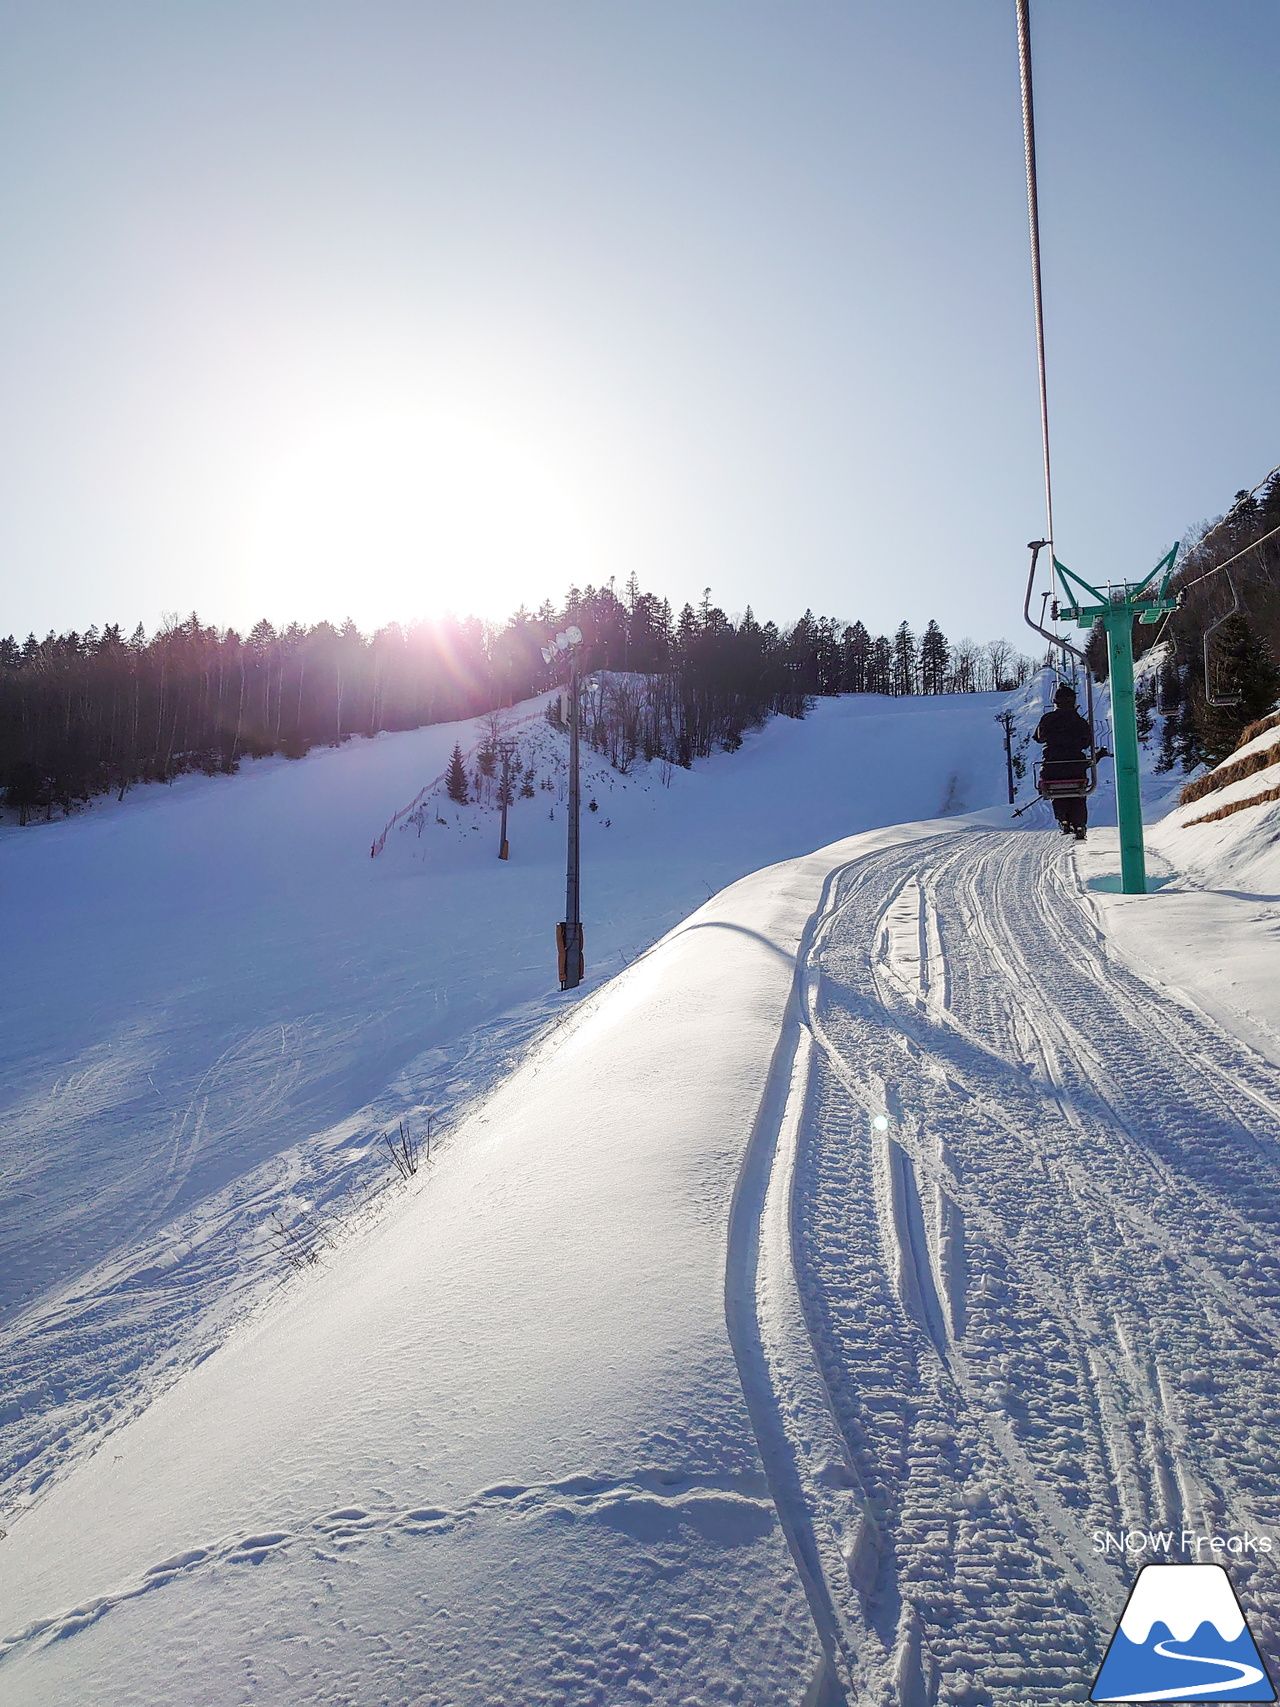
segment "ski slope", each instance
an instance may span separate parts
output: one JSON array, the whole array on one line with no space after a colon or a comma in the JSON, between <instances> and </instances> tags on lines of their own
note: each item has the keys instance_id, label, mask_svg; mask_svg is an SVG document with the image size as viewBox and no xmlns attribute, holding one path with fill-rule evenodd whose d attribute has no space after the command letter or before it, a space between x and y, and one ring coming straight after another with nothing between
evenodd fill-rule
<instances>
[{"instance_id":1,"label":"ski slope","mask_svg":"<svg viewBox=\"0 0 1280 1707\"><path fill-rule=\"evenodd\" d=\"M67 1395L10 1423L48 1459L47 1419L64 1420L68 1467L12 1501L0 1554L0 1688L15 1703L171 1701L557 1703L1081 1701L1118 1615L1131 1569L1094 1548L1099 1528L1280 1535L1280 1464L1273 1455L1280 1067L1159 970L1178 958L1161 911L1253 844L1253 879L1275 883L1258 824L1157 834L1170 882L1136 903L1108 892L1116 860L1105 829L1082 849L1009 822L1006 808L935 817L1002 798L1003 758L986 725L999 704L840 702L805 724L771 724L739 754L651 788L634 777L587 828L599 910L586 940L618 943L630 963L574 1001L546 996L540 932L485 963L476 944L496 890L463 820L390 837L385 862L308 852L377 742L318 758L347 769L294 840L299 944L332 904L333 958L303 959L292 999L312 1002L394 948L410 896L440 896L400 968L430 943L464 988L473 965L523 1007L478 1006L481 1040L426 1030L428 974L393 1079L306 1139L308 1076L247 1175L183 1209L193 1248L166 1276L138 1272L139 1238L15 1315L10 1346L61 1369ZM396 1113L424 1109L444 1082L463 1085L446 1144L408 1185L374 1199L307 1269L265 1300L226 1194L247 1228L302 1181L314 1198ZM100 1361L138 1349L134 1387L117 1375L96 1416L71 1386L93 1363L78 1319L114 1296L135 1327L99 1326ZM559 825L539 805L512 833L529 866L495 874L555 910ZM1275 1650L1264 1560L1230 1561L1264 1656ZM398 811L429 777L421 755L367 801ZM1129 905L1122 956L1108 909ZM254 1305L219 1315L228 1283Z\"/></svg>"},{"instance_id":2,"label":"ski slope","mask_svg":"<svg viewBox=\"0 0 1280 1707\"><path fill-rule=\"evenodd\" d=\"M5 963L10 999L0 1020L0 1519L164 1384L205 1355L287 1269L277 1227L363 1225L392 1169L380 1137L401 1121L448 1138L474 1105L579 998L556 989L554 927L564 908L563 737L553 738L538 702L515 709L521 732L560 749L536 753L540 778L558 784L511 808L511 861L497 861L497 813L440 804L421 829L403 819L376 860L368 852L383 826L442 774L455 741L473 755L480 724L445 725L244 765L241 774L141 789L66 822L0 830L0 887L8 900ZM749 736L742 750L682 770L651 766L621 777L588 752L584 770L583 897L589 990L619 970L728 882L854 831L1000 798L1000 695L900 702L868 697L821 703L804 722L781 717Z\"/></svg>"}]
</instances>

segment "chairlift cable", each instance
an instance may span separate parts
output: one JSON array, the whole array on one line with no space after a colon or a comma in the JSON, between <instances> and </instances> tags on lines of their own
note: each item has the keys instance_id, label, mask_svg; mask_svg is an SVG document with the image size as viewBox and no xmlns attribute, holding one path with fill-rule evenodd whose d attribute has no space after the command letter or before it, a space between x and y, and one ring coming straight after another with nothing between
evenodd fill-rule
<instances>
[{"instance_id":1,"label":"chairlift cable","mask_svg":"<svg viewBox=\"0 0 1280 1707\"><path fill-rule=\"evenodd\" d=\"M1229 523L1238 509L1251 499L1280 472L1280 463L1272 469L1249 491L1240 493L1230 509L1215 523L1188 549L1187 558L1192 557L1202 549L1207 541L1212 538L1217 531Z\"/></svg>"},{"instance_id":2,"label":"chairlift cable","mask_svg":"<svg viewBox=\"0 0 1280 1707\"><path fill-rule=\"evenodd\" d=\"M1042 280L1029 5L1029 0L1016 0L1025 164L1036 343L1046 521L1046 543L1050 552L1050 596L1056 596L1058 584L1054 529ZM1053 643L1068 658L1075 651L1059 636L1055 604Z\"/></svg>"},{"instance_id":3,"label":"chairlift cable","mask_svg":"<svg viewBox=\"0 0 1280 1707\"><path fill-rule=\"evenodd\" d=\"M1031 261L1037 353L1043 465L1048 545L1053 551L1054 535L1043 302L1032 76L1029 0L1017 0L1017 17Z\"/></svg>"},{"instance_id":4,"label":"chairlift cable","mask_svg":"<svg viewBox=\"0 0 1280 1707\"><path fill-rule=\"evenodd\" d=\"M1097 754L1094 732L1093 681L1083 653L1058 633L1057 589L1059 582L1055 549L1040 237L1029 6L1029 0L1016 0L1024 147L1037 360L1047 538L1031 544L1032 556L1023 616L1031 628L1052 642L1064 661L1070 659L1073 679L1076 664L1084 666L1090 746L1087 768L1082 784L1072 787L1072 794L1088 795L1098 787ZM1030 618L1030 604L1040 549L1048 547L1050 555L1050 595L1054 597L1052 633ZM1044 785L1042 763L1037 781L1037 794L1047 799L1052 791ZM1059 663L1054 663L1055 674L1064 679Z\"/></svg>"},{"instance_id":5,"label":"chairlift cable","mask_svg":"<svg viewBox=\"0 0 1280 1707\"><path fill-rule=\"evenodd\" d=\"M1208 571L1194 581L1185 584L1178 590L1184 593L1201 584L1215 575L1222 572L1252 551L1280 535L1280 525L1245 547L1221 564ZM1197 547L1192 549L1198 549L1203 542L1198 542ZM1223 517L1224 523L1229 517Z\"/></svg>"}]
</instances>

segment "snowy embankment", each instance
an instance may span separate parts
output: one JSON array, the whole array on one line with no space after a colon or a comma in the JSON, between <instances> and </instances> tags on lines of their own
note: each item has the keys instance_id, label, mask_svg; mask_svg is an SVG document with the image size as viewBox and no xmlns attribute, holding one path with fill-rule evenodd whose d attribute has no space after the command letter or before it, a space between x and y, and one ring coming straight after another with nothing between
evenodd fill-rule
<instances>
[{"instance_id":1,"label":"snowy embankment","mask_svg":"<svg viewBox=\"0 0 1280 1707\"><path fill-rule=\"evenodd\" d=\"M129 1434L106 1432L205 1357L167 1401L175 1405L222 1364L208 1354L268 1275L289 1274L274 1236L275 1216L305 1228L379 1172L378 1136L405 1115L420 1135L427 1111L445 1115L446 1144L412 1197L441 1250L377 1281L390 1299L409 1284L424 1318L457 1328L422 1377L453 1418L509 1404L508 1384L446 1308L469 1264L476 1295L488 1295L487 1224L474 1205L458 1211L463 1252L451 1251L435 1212L437 1189L465 1159L469 1111L537 1033L573 1011L576 999L553 993L552 929L562 904L563 818L544 794L512 808L510 864L494 859L494 815L463 815L410 828L370 862L373 835L443 767L455 737L474 747L478 730L446 727L248 767L239 779L187 780L71 821L0 837L7 887L20 908L8 945L10 972L28 1000L4 1018L7 1318L2 1349L11 1488L1 1563L25 1582L66 1583L58 1605L21 1598L34 1623L126 1589L131 1574L208 1545L179 1534L161 1506L130 1504L149 1549L132 1546L132 1517L115 1516L120 1555L93 1549L106 1580L65 1560L51 1579L38 1566L36 1531L57 1498L85 1510L81 1478L119 1475ZM776 720L733 755L665 776L589 770L584 877L589 969L617 967L739 874L871 825L1000 798L998 699L949 701L823 703L804 723ZM731 1084L702 1201L704 1260L717 1275L716 1334L723 1353L723 1252L713 1241L746 1135ZM597 1263L566 1315L586 1321L602 1288L633 1283L606 1260L644 1227L636 1205L609 1189L614 1219L592 1247ZM499 1158L489 1183L531 1230L530 1263L556 1269L575 1236L574 1217L535 1224ZM249 1498L235 1457L210 1448L231 1487L240 1535L266 1520L270 1499ZM390 1449L375 1392L364 1392L369 1433L341 1448L379 1466ZM322 1256L327 1272L295 1279L283 1302L364 1256L373 1230ZM596 1119L595 1095L548 1121L576 1144ZM635 1449L608 1474L661 1473L666 1454ZM466 1505L485 1486L480 1463L448 1492ZM56 1472L88 1447L97 1455L58 1491ZM689 1181L649 1167L663 1201ZM169 1441L178 1482L192 1470L185 1444ZM646 1069L655 1119L666 1062ZM271 1422L289 1459L290 1422L281 1412ZM583 1475L576 1450L564 1458L566 1476ZM346 1210L321 1225L352 1227ZM434 1436L417 1458L434 1463Z\"/></svg>"},{"instance_id":2,"label":"snowy embankment","mask_svg":"<svg viewBox=\"0 0 1280 1707\"><path fill-rule=\"evenodd\" d=\"M826 871L817 859L738 883L575 1011L461 1130L423 1189L169 1392L27 1516L0 1560L8 1636L27 1632L7 1664L9 1700L114 1701L128 1687L153 1700L180 1674L183 1699L228 1699L234 1686L269 1701L606 1700L630 1683L707 1699L747 1673L778 1700L799 1696L818 1659L751 1434L724 1325L725 1237L731 1192L789 993L795 950Z\"/></svg>"},{"instance_id":3,"label":"snowy embankment","mask_svg":"<svg viewBox=\"0 0 1280 1707\"><path fill-rule=\"evenodd\" d=\"M1280 1065L1280 868L1280 801L1265 798L1280 784L1280 730L1272 729L1241 747L1215 769L1226 772L1243 757L1272 758L1266 766L1184 805L1176 804L1183 777L1165 795L1163 816L1148 811L1148 872L1153 892L1142 898L1115 894L1119 854L1114 831L1093 838L1081 857L1080 870L1097 915L1114 944L1136 967L1189 999Z\"/></svg>"},{"instance_id":4,"label":"snowy embankment","mask_svg":"<svg viewBox=\"0 0 1280 1707\"><path fill-rule=\"evenodd\" d=\"M1 1015L0 1393L0 1518L160 1382L206 1353L267 1278L286 1272L280 1225L311 1241L357 1221L391 1167L379 1139L403 1118L420 1138L429 1114L444 1137L539 1033L578 1000L555 989L554 927L564 908L564 821L554 760L564 745L534 714L529 725L552 743L537 774L553 786L511 807L511 861L498 862L496 812L444 805L419 827L402 821L377 860L368 849L385 824L443 771L455 740L474 753L480 724L437 727L245 766L241 775L145 789L70 821L0 832L0 873L9 902L6 977L22 998ZM583 894L589 985L610 976L724 885L750 871L866 828L999 798L998 696L954 700L821 702L804 722L777 718L736 752L681 771L654 765L623 777L586 755Z\"/></svg>"}]
</instances>

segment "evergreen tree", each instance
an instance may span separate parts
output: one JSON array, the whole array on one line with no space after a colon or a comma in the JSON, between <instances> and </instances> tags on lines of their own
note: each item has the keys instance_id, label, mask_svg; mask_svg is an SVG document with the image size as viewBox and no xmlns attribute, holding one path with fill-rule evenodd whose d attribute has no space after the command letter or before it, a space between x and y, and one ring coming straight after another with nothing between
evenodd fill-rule
<instances>
[{"instance_id":1,"label":"evergreen tree","mask_svg":"<svg viewBox=\"0 0 1280 1707\"><path fill-rule=\"evenodd\" d=\"M858 693L867 691L867 672L872 639L861 621L857 621L852 625L845 628L843 636L843 663L841 683L842 691Z\"/></svg>"},{"instance_id":2,"label":"evergreen tree","mask_svg":"<svg viewBox=\"0 0 1280 1707\"><path fill-rule=\"evenodd\" d=\"M1094 623L1087 638L1083 649L1087 666L1091 672L1096 683L1102 683L1108 681L1109 671L1109 654L1105 628L1100 620Z\"/></svg>"},{"instance_id":3,"label":"evergreen tree","mask_svg":"<svg viewBox=\"0 0 1280 1707\"><path fill-rule=\"evenodd\" d=\"M1246 488L1235 493L1230 519L1215 540L1215 545L1225 544L1228 553L1233 554L1252 542L1262 530L1260 526L1263 510L1257 499L1250 495Z\"/></svg>"},{"instance_id":4,"label":"evergreen tree","mask_svg":"<svg viewBox=\"0 0 1280 1707\"><path fill-rule=\"evenodd\" d=\"M896 632L893 644L892 673L892 693L896 695L910 695L916 691L916 643L915 638L907 622L903 621Z\"/></svg>"},{"instance_id":5,"label":"evergreen tree","mask_svg":"<svg viewBox=\"0 0 1280 1707\"><path fill-rule=\"evenodd\" d=\"M446 772L445 781L448 798L458 804L466 804L469 799L468 778L460 745L456 743Z\"/></svg>"},{"instance_id":6,"label":"evergreen tree","mask_svg":"<svg viewBox=\"0 0 1280 1707\"><path fill-rule=\"evenodd\" d=\"M893 644L886 636L878 636L872 641L868 659L867 676L867 692L889 694L892 690Z\"/></svg>"},{"instance_id":7,"label":"evergreen tree","mask_svg":"<svg viewBox=\"0 0 1280 1707\"><path fill-rule=\"evenodd\" d=\"M948 674L950 649L945 637L935 621L930 619L920 644L920 691L925 694L941 694L944 690Z\"/></svg>"},{"instance_id":8,"label":"evergreen tree","mask_svg":"<svg viewBox=\"0 0 1280 1707\"><path fill-rule=\"evenodd\" d=\"M1188 692L1174 719L1173 747L1175 758L1186 772L1205 762L1206 754L1200 732L1200 718L1203 707L1203 696L1196 686Z\"/></svg>"},{"instance_id":9,"label":"evergreen tree","mask_svg":"<svg viewBox=\"0 0 1280 1707\"><path fill-rule=\"evenodd\" d=\"M511 806L516 799L515 776L519 773L512 770L518 749L518 742L507 739L500 744L498 756L499 762L499 777L496 792L496 799L499 806Z\"/></svg>"},{"instance_id":10,"label":"evergreen tree","mask_svg":"<svg viewBox=\"0 0 1280 1707\"><path fill-rule=\"evenodd\" d=\"M1176 745L1177 721L1176 712L1170 709L1164 716L1162 721L1159 754L1155 766L1156 772L1165 773L1171 771L1176 760Z\"/></svg>"},{"instance_id":11,"label":"evergreen tree","mask_svg":"<svg viewBox=\"0 0 1280 1707\"><path fill-rule=\"evenodd\" d=\"M1156 771L1166 773L1172 769L1177 757L1176 739L1178 731L1178 717L1182 704L1184 691L1181 671L1167 660L1161 667L1158 684L1157 704L1162 717L1159 752L1155 767Z\"/></svg>"},{"instance_id":12,"label":"evergreen tree","mask_svg":"<svg viewBox=\"0 0 1280 1707\"><path fill-rule=\"evenodd\" d=\"M26 826L32 809L47 803L46 791L49 781L39 765L28 761L20 761L9 770L6 778L7 794L7 803L20 809L20 825Z\"/></svg>"},{"instance_id":13,"label":"evergreen tree","mask_svg":"<svg viewBox=\"0 0 1280 1707\"><path fill-rule=\"evenodd\" d=\"M817 684L816 691L824 695L839 694L842 671L843 657L842 648L835 622L827 618L817 620L814 631L814 678Z\"/></svg>"}]
</instances>

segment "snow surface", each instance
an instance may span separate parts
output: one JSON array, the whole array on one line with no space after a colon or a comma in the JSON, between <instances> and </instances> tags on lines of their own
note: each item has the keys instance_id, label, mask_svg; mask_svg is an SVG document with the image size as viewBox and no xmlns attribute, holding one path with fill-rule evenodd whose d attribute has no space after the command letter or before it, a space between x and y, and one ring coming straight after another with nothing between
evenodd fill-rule
<instances>
[{"instance_id":1,"label":"snow surface","mask_svg":"<svg viewBox=\"0 0 1280 1707\"><path fill-rule=\"evenodd\" d=\"M531 721L529 750L553 785L513 809L510 865L493 859L493 816L437 809L401 820L374 861L368 843L442 768L459 730L390 737L175 790L0 842L0 861L27 909L16 941L32 1001L0 1034L11 1086L3 1164L25 1195L1 1230L21 1275L3 1346L12 1491L0 1552L0 1682L14 1703L250 1702L957 1703L1081 1700L1124 1598L1126 1565L1096 1550L1098 1527L1280 1532L1272 1373L1280 1346L1280 1074L1190 987L1165 980L1169 886L1143 898L1112 895L1105 829L1080 850L1051 834L1009 832L995 698L830 702L689 773L594 774L586 833L586 942L594 979L580 998L546 993L563 858L555 742ZM375 1194L379 1133L442 1112L446 1141L405 1185ZM1260 1638L1268 1638L1266 1570L1252 1557L1236 1577ZM268 1227L278 1211L320 1259L289 1273ZM1013 698L1021 740L1043 703L1043 680Z\"/></svg>"},{"instance_id":2,"label":"snow surface","mask_svg":"<svg viewBox=\"0 0 1280 1707\"><path fill-rule=\"evenodd\" d=\"M1243 758L1252 756L1259 753L1273 753L1274 762L1280 762L1280 729L1273 727L1237 747L1230 756L1215 768L1220 769Z\"/></svg>"}]
</instances>

